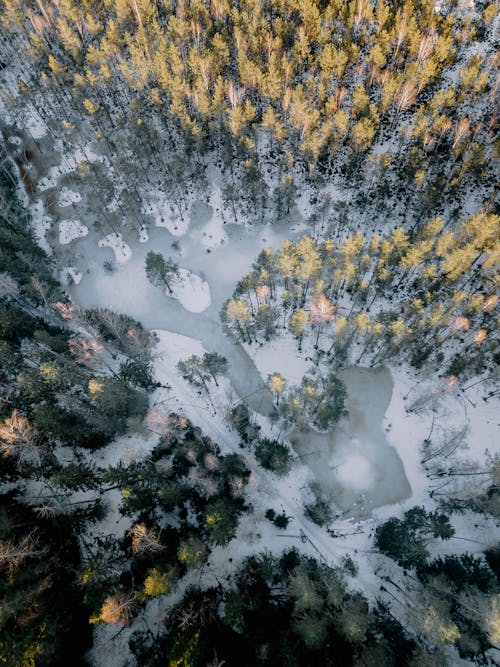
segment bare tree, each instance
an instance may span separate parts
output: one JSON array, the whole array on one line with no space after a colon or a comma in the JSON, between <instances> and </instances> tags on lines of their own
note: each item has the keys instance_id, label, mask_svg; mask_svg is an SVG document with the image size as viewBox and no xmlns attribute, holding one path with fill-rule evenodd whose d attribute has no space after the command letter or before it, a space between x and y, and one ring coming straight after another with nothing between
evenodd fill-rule
<instances>
[{"instance_id":1,"label":"bare tree","mask_svg":"<svg viewBox=\"0 0 500 667\"><path fill-rule=\"evenodd\" d=\"M103 603L99 619L108 624L113 624L121 622L125 625L129 625L134 615L137 604L133 595L128 595L124 592L119 592L114 595L108 597Z\"/></svg>"},{"instance_id":2,"label":"bare tree","mask_svg":"<svg viewBox=\"0 0 500 667\"><path fill-rule=\"evenodd\" d=\"M46 552L46 548L39 546L35 530L30 533L22 537L18 542L0 540L0 569L6 569L10 572L14 572L27 558L41 558Z\"/></svg>"},{"instance_id":3,"label":"bare tree","mask_svg":"<svg viewBox=\"0 0 500 667\"><path fill-rule=\"evenodd\" d=\"M14 409L10 417L7 417L0 425L0 454L5 457L14 456L24 461L40 460L43 449L38 433L34 427L30 424L29 420L16 409Z\"/></svg>"},{"instance_id":4,"label":"bare tree","mask_svg":"<svg viewBox=\"0 0 500 667\"><path fill-rule=\"evenodd\" d=\"M128 532L132 540L132 553L135 555L162 550L164 547L160 544L158 535L152 530L148 528L143 524L137 524Z\"/></svg>"}]
</instances>

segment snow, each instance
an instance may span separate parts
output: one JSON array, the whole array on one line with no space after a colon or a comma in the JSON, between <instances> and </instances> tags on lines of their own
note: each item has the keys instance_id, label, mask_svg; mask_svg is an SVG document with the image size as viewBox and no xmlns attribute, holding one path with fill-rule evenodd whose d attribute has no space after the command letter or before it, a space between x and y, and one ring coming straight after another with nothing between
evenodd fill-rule
<instances>
[{"instance_id":1,"label":"snow","mask_svg":"<svg viewBox=\"0 0 500 667\"><path fill-rule=\"evenodd\" d=\"M201 343L194 338L163 330L154 330L155 337L157 337L155 367L155 374L158 381L169 383L172 381L172 375L178 373L174 368L179 360L194 354L201 355L206 351Z\"/></svg>"},{"instance_id":2,"label":"snow","mask_svg":"<svg viewBox=\"0 0 500 667\"><path fill-rule=\"evenodd\" d=\"M269 342L262 346L257 348L247 345L243 346L252 359L261 375L266 382L268 375L277 372L281 374L285 379L288 386L295 384L299 384L305 374L311 370L312 364L310 357L308 359L306 351L298 352L296 339L289 332L284 332L280 337Z\"/></svg>"},{"instance_id":3,"label":"snow","mask_svg":"<svg viewBox=\"0 0 500 667\"><path fill-rule=\"evenodd\" d=\"M158 388L153 395L150 428L154 432L154 412L160 417L173 410L186 416L218 443L224 453L231 451L243 453L252 472L245 494L254 509L241 517L236 536L227 547L214 547L203 571L203 578L193 571L181 580L173 594L149 602L144 613L128 628L102 625L95 628L95 643L90 655L93 664L117 667L132 663L125 643L131 632L145 624L153 628L160 611L165 614L178 602L186 588L196 580L197 585L207 587L227 580L246 556L266 550L278 554L284 549L294 547L331 565L338 565L344 555L352 556L358 568L358 575L350 580L350 587L362 591L373 604L377 599L391 603L390 594L380 590L381 577L387 576L398 584L410 587L412 582L393 562L373 549L373 532L377 525L391 516L401 516L405 510L421 502L425 483L407 465L415 466L421 474L419 443L428 431L428 416L406 414L404 397L412 383L404 371L392 369L394 385L391 395L387 395L390 384L375 372L371 382L362 373L356 387L367 385L375 405L366 405L366 410L382 414L386 441L397 446L412 484L412 495L395 505L376 507L365 520L337 518L331 535L303 517L304 504L312 499L308 489L312 476L308 466L296 464L288 476L279 478L258 466L251 452L239 449L234 432L230 431L224 417L233 392L227 379L222 379L218 389L213 386L212 399L215 408L180 376L176 367L178 361L193 354L202 355L206 348L195 338L156 329L155 378L171 389ZM433 555L466 551L478 553L494 542L497 536L493 522L480 517L481 524L487 524L486 540L483 527L472 528L472 522L478 519L473 515L453 516L457 536L446 542L436 540L429 546ZM123 436L107 447L99 464L109 464L145 456L156 438L138 434L131 437ZM336 469L342 483L354 485L356 493L369 490L372 465L367 466L367 457L360 453L365 443L353 440L355 452L351 454L348 465ZM289 351L281 356L270 353L261 348L253 357L264 375L276 368L286 370L286 358L294 349L289 345ZM116 510L121 496L108 497L109 506L115 509L99 529L120 536L129 526ZM270 507L291 517L290 526L284 531L277 530L263 515ZM450 652L453 664L462 664L454 650ZM273 438L273 427L267 422L265 434ZM420 589L415 584L411 594L418 599ZM298 365L291 373L300 375L302 369ZM424 501L428 508L434 508L427 497ZM121 636L112 642L119 627ZM358 392L354 397L363 400L364 396Z\"/></svg>"},{"instance_id":4,"label":"snow","mask_svg":"<svg viewBox=\"0 0 500 667\"><path fill-rule=\"evenodd\" d=\"M163 217L160 212L155 209L152 212L154 219L156 227L164 227L174 236L184 236L188 229L189 225L189 220L179 220L170 216L166 217Z\"/></svg>"},{"instance_id":5,"label":"snow","mask_svg":"<svg viewBox=\"0 0 500 667\"><path fill-rule=\"evenodd\" d=\"M212 217L205 225L195 232L194 236L197 236L201 244L207 249L213 250L228 241L228 236L224 226L225 222L224 215L225 207L223 203L221 189L219 186L217 175L214 174L214 182L210 197L210 208L212 212Z\"/></svg>"},{"instance_id":6,"label":"snow","mask_svg":"<svg viewBox=\"0 0 500 667\"><path fill-rule=\"evenodd\" d=\"M232 395L249 396L249 402L258 408L271 398L264 392L268 373L281 372L290 384L298 382L310 366L309 350L305 341L303 354L297 354L296 342L287 332L278 340L259 348L251 346L242 347L227 340L218 324L218 311L236 282L250 267L251 263L261 248L278 246L283 238L291 238L305 226L299 222L292 227L288 225L282 230L276 226L264 225L253 230L224 223L220 188L214 187L208 206L202 202L192 203L189 220L178 224L167 212L168 206L160 192L150 192L153 202L145 213L152 215L157 227L150 232L144 226L139 232L140 247L130 248L123 240L121 234L111 234L99 242L99 248L112 247L117 256L117 263L129 262L123 271L119 265L113 275L107 276L96 266L80 285L85 290L75 293L83 305L104 305L138 317L146 326L170 328L177 334L195 334L205 349L214 350L227 356L231 364L229 373ZM402 397L412 379L398 369L392 369L395 388L383 419L386 445L395 450L402 461L411 490L411 498L400 505L402 509L409 503L428 502L428 479L421 463L421 445L428 432L431 417L405 413L406 403ZM174 287L176 299L167 299L147 283L144 273L144 256L149 248L162 249L165 255L173 253L167 249L169 240L183 235L181 281ZM359 495L371 491L367 473L368 464L363 440L354 436L337 449L332 463L336 468L337 481L344 486L351 486L353 493ZM484 456L484 450L496 451L494 437L489 430L485 441L482 417L471 412L469 450L462 448L461 455L474 458L476 451ZM305 215L309 209L305 189L298 205ZM302 483L309 478L306 466L299 466ZM262 400L253 403L255 392L261 392ZM186 399L193 398L192 388L188 388ZM82 275L85 267L80 265L76 268ZM86 246L87 254L94 255L90 246ZM297 492L296 499L302 498L302 492ZM206 417L200 425L206 428ZM177 300L182 307L175 307Z\"/></svg>"},{"instance_id":7,"label":"snow","mask_svg":"<svg viewBox=\"0 0 500 667\"><path fill-rule=\"evenodd\" d=\"M315 542L323 541L324 531L301 516L303 504L303 488L310 479L310 472L306 466L296 466L288 476L281 478L262 469L248 450L242 451L237 445L235 433L228 428L225 417L230 400L233 394L229 380L220 378L218 389L211 383L211 397L216 411L200 393L197 399L194 390L179 374L176 367L178 361L194 354L201 356L206 349L196 339L162 330L154 330L157 340L155 351L155 378L163 384L168 384L170 389L158 389L153 396L152 407L153 413L167 414L172 409L190 419L194 424L200 426L206 435L216 441L224 453L231 452L243 453L252 472L247 490L248 498L252 503L261 523L251 531L254 535L260 532L262 536L252 540L251 549L237 540L231 541L231 555L243 550L246 554L267 548L278 553L287 546L296 545L295 537L287 541L264 517L265 510L271 505L293 517ZM227 570L227 549L216 566ZM244 523L255 523L255 517L243 517ZM268 538L269 530L280 538ZM217 560L217 549L212 554L211 561ZM331 552L330 560L336 561L338 556ZM296 524L290 529L296 535L298 528ZM263 525L267 527L265 540L262 529Z\"/></svg>"},{"instance_id":8,"label":"snow","mask_svg":"<svg viewBox=\"0 0 500 667\"><path fill-rule=\"evenodd\" d=\"M59 194L58 204L61 208L72 204L81 201L82 197L80 193L65 187L63 187Z\"/></svg>"},{"instance_id":9,"label":"snow","mask_svg":"<svg viewBox=\"0 0 500 667\"><path fill-rule=\"evenodd\" d=\"M38 200L32 204L30 208L31 216L31 228L37 243L45 250L48 255L52 255L53 251L46 239L46 234L51 227L52 222L50 217L44 213L44 206L42 200Z\"/></svg>"},{"instance_id":10,"label":"snow","mask_svg":"<svg viewBox=\"0 0 500 667\"><path fill-rule=\"evenodd\" d=\"M65 270L67 275L72 280L74 284L78 285L80 282L82 278L82 274L79 272L77 268L72 266L68 266Z\"/></svg>"},{"instance_id":11,"label":"snow","mask_svg":"<svg viewBox=\"0 0 500 667\"><path fill-rule=\"evenodd\" d=\"M142 212L147 215L151 215L156 226L165 228L174 236L179 237L185 235L189 227L189 216L186 215L182 220L178 214L174 215L173 210L170 203L163 192L150 188L143 191L143 201L145 202L142 208Z\"/></svg>"},{"instance_id":12,"label":"snow","mask_svg":"<svg viewBox=\"0 0 500 667\"><path fill-rule=\"evenodd\" d=\"M200 225L206 224L212 214L209 206L199 203L192 208L191 230L182 241L182 268L193 275L178 294L180 298L167 298L163 292L149 283L144 270L146 254L151 250L175 257L171 242L178 239L165 230L157 227L150 228L148 242L134 244L132 255L126 265L118 265L111 274L105 271L90 237L80 244L82 262L77 266L84 276L79 286L71 286L71 292L75 300L84 307L105 307L134 316L150 329L167 329L179 334L196 336L207 350L217 352L227 358L230 364L229 375L234 390L238 396L245 397L250 407L268 415L273 400L253 362L241 345L229 339L222 329L219 313L223 303L231 294L237 280L250 269L257 253L264 248L278 248L284 238L294 238L295 231L287 225L279 229L266 224L249 231L242 226L231 225L226 242L209 253L196 237Z\"/></svg>"},{"instance_id":13,"label":"snow","mask_svg":"<svg viewBox=\"0 0 500 667\"><path fill-rule=\"evenodd\" d=\"M109 444L97 452L95 457L100 465L107 466L113 466L117 465L121 462L128 465L147 456L156 443L158 437L148 429L143 432L127 433L116 438Z\"/></svg>"},{"instance_id":14,"label":"snow","mask_svg":"<svg viewBox=\"0 0 500 667\"><path fill-rule=\"evenodd\" d=\"M61 245L65 245L76 239L86 236L88 233L88 227L80 222L81 221L72 219L70 220L62 220L59 224L59 242Z\"/></svg>"},{"instance_id":15,"label":"snow","mask_svg":"<svg viewBox=\"0 0 500 667\"><path fill-rule=\"evenodd\" d=\"M119 208L119 201L115 196L110 203L106 206L107 211L112 212L116 212Z\"/></svg>"},{"instance_id":16,"label":"snow","mask_svg":"<svg viewBox=\"0 0 500 667\"><path fill-rule=\"evenodd\" d=\"M44 137L47 133L47 126L38 114L28 112L25 116L23 120L23 129L26 129L33 139L40 139Z\"/></svg>"},{"instance_id":17,"label":"snow","mask_svg":"<svg viewBox=\"0 0 500 667\"><path fill-rule=\"evenodd\" d=\"M184 308L189 311L195 313L200 313L207 309L211 304L211 300L210 289L207 282L199 276L184 268L180 268L178 280L172 284L172 288L173 296L178 299ZM167 295L170 293L166 290Z\"/></svg>"},{"instance_id":18,"label":"snow","mask_svg":"<svg viewBox=\"0 0 500 667\"><path fill-rule=\"evenodd\" d=\"M429 395L436 383L423 380L415 389L415 376L404 369L393 369L395 384L392 401L386 414L387 439L394 447L403 461L412 490L412 505L428 503L431 486L427 474L435 468L448 469L460 469L464 466L480 470L487 468L489 457L500 453L498 442L498 400L484 401L485 388L482 383L463 392L459 385L442 394L424 410L418 413L408 411L416 397ZM454 433L460 435L463 431L463 437L458 437L458 446L454 452L433 456ZM461 479L468 488L470 493L474 493L471 478L458 476L454 481L457 485ZM421 447L426 439L430 439L430 447L423 452ZM427 455L430 461L424 466L421 462ZM439 480L440 487L447 480Z\"/></svg>"},{"instance_id":19,"label":"snow","mask_svg":"<svg viewBox=\"0 0 500 667\"><path fill-rule=\"evenodd\" d=\"M214 415L214 410L207 398L203 393L197 391L186 381L181 377L176 365L179 361L193 355L202 356L206 350L200 341L190 337L163 330L154 330L157 339L154 369L156 379L171 388L170 390L160 389L154 395L153 407L164 412L172 410L183 414L198 424L210 422L214 428L226 430L222 412L218 415ZM214 393L214 397L218 396L222 404L226 404L231 393L229 382L224 378L220 378L218 388L211 382L211 389Z\"/></svg>"},{"instance_id":20,"label":"snow","mask_svg":"<svg viewBox=\"0 0 500 667\"><path fill-rule=\"evenodd\" d=\"M164 227L174 236L180 237L185 235L188 228L189 222L185 220L180 221L175 218L169 217L164 218L160 213L155 210L153 212L153 216L155 220L155 225L158 227Z\"/></svg>"},{"instance_id":21,"label":"snow","mask_svg":"<svg viewBox=\"0 0 500 667\"><path fill-rule=\"evenodd\" d=\"M421 464L421 446L429 431L429 425L427 420L418 415L406 412L407 403L404 399L412 383L409 375L400 369L390 368L394 384L391 400L385 413L383 422L386 440L394 448L402 462L412 492L410 500L406 504L407 508L423 502L427 499L427 479L424 468Z\"/></svg>"},{"instance_id":22,"label":"snow","mask_svg":"<svg viewBox=\"0 0 500 667\"><path fill-rule=\"evenodd\" d=\"M38 181L37 189L41 192L43 192L49 189L56 187L58 180L61 175L61 171L60 167L52 167L49 171L47 175Z\"/></svg>"},{"instance_id":23,"label":"snow","mask_svg":"<svg viewBox=\"0 0 500 667\"><path fill-rule=\"evenodd\" d=\"M123 240L122 234L113 232L102 239L98 241L98 246L102 248L105 247L109 247L113 250L115 257L115 261L120 264L127 262L131 259L132 255L131 248Z\"/></svg>"},{"instance_id":24,"label":"snow","mask_svg":"<svg viewBox=\"0 0 500 667\"><path fill-rule=\"evenodd\" d=\"M468 434L466 440L466 446L463 451L463 456L482 463L485 461L485 457L489 454L493 455L500 454L500 448L498 434L499 419L498 400L494 398L486 401L484 397L484 387L480 384L473 389L464 391L462 396L458 395L453 400L456 410L460 406L464 411L464 416L468 422Z\"/></svg>"},{"instance_id":25,"label":"snow","mask_svg":"<svg viewBox=\"0 0 500 667\"><path fill-rule=\"evenodd\" d=\"M352 368L340 374L346 383L349 395L346 406L350 413L347 418L342 420L332 434L320 434L310 428L301 433L293 430L289 436L303 459L303 463L311 467L324 492L329 495L333 492L334 501L343 509L362 513L364 509L398 501L409 496L412 490L405 470L421 469L418 455L419 447L423 439L418 439L419 429L413 430L416 436L409 437L406 429L402 441L408 448L408 466L392 439L382 433L382 422L397 410L399 420L405 416L404 403L393 390L391 376L387 370L378 371L360 368ZM299 384L302 378L312 367L311 352L305 343L302 353L297 352L297 341L287 331L277 339L253 351L250 346L245 346L264 380L273 372L281 372L288 386ZM415 482L421 484L421 476L415 474ZM316 457L310 457L310 452L316 452Z\"/></svg>"},{"instance_id":26,"label":"snow","mask_svg":"<svg viewBox=\"0 0 500 667\"><path fill-rule=\"evenodd\" d=\"M56 187L57 183L57 176L51 176L49 175L39 180L37 186L38 191L41 192L52 189L52 188Z\"/></svg>"},{"instance_id":27,"label":"snow","mask_svg":"<svg viewBox=\"0 0 500 667\"><path fill-rule=\"evenodd\" d=\"M391 516L400 516L413 505L437 508L437 498L428 494L448 480L431 480L435 467L481 470L498 450L496 401L483 401L484 386L445 393L419 413L406 411L414 399L430 391L424 380L407 401L404 397L416 381L415 372L393 366L381 373L365 369L350 383L350 416L341 422L334 434L302 433L305 454L319 446L325 450L312 462L309 457L297 458L290 473L282 479L260 467L249 449L240 449L237 434L229 428L225 417L231 405L242 398L262 415L255 415L266 437L281 438L280 426L266 419L273 401L265 384L270 373L279 372L294 385L309 371L315 351L306 339L302 353L297 352L297 343L285 329L277 340L261 346L236 344L225 336L218 318L219 309L263 248L278 248L283 239L312 231L301 219L311 214L310 191L299 183L300 191L292 223L248 227L235 223L224 209L219 185L215 184L207 203L196 199L183 219L173 213L164 193L150 189L143 213L151 219L140 228L100 238L75 219L59 222L60 244L81 238L76 253L64 258L64 272L76 283L69 288L81 306L104 306L136 317L159 336L154 364L156 378L169 388L156 389L151 402L151 414L183 413L219 444L223 452L244 453L252 473L245 497L255 510L242 516L236 539L225 548L214 548L200 585L216 585L234 571L245 556L267 549L275 554L293 546L335 565L345 553L353 556L360 573L351 583L371 600L391 601L380 589L381 573L401 582L403 576L393 562L374 551L372 535L377 525ZM457 536L446 542L437 541L431 544L432 555L483 550L498 538L494 521L468 513L452 516ZM230 364L227 378L221 378L218 388L210 382L210 398L193 388L180 375L176 367L180 359L213 350L225 355ZM145 254L151 249L173 256L172 241L180 239L183 266L172 298L148 283L144 269ZM154 424L146 423L144 431L122 436L92 456L101 467L146 456L157 441ZM125 627L118 641L111 641L118 628L101 626L95 629L96 644L91 656L95 664L108 667L130 664L130 654L122 644L132 630ZM304 517L304 505L313 500L310 485L314 480L321 481L341 512L330 527L335 531L330 534ZM76 160L107 163L87 146L68 155L39 182L38 192L70 182L60 177L75 170ZM120 538L131 522L117 512L122 498L116 489L103 497L111 512L91 529L93 535L113 534ZM424 466L422 445L432 429L431 447L436 450L448 431L466 425L466 437L450 457L437 457ZM36 235L42 245L50 225L41 197L31 205ZM271 507L292 517L288 530L279 532L263 515ZM82 198L79 192L63 187L55 192L60 207L77 203ZM101 267L108 247L113 250L117 265L110 275ZM174 594L161 602L168 610L193 578L188 575ZM447 488L471 491L471 478L459 477ZM136 623L148 618L159 603L154 600ZM473 478L479 490L489 478L480 476ZM300 531L307 541L298 545ZM343 199L332 190L335 200Z\"/></svg>"}]
</instances>

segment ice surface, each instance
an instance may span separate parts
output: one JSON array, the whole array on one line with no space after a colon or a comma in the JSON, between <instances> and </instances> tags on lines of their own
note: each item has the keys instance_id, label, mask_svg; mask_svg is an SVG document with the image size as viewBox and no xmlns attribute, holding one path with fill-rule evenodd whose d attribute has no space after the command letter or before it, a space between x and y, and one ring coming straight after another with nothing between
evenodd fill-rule
<instances>
[{"instance_id":1,"label":"ice surface","mask_svg":"<svg viewBox=\"0 0 500 667\"><path fill-rule=\"evenodd\" d=\"M294 429L290 435L290 439L302 462L311 468L322 493L349 515L363 516L376 507L398 502L408 497L411 491L402 462L394 448L389 445L382 428L382 421L391 400L393 383L390 372L385 368L371 369L353 366L338 374L346 384L348 395L345 406L349 412L330 433L320 433L309 427Z\"/></svg>"},{"instance_id":2,"label":"ice surface","mask_svg":"<svg viewBox=\"0 0 500 667\"><path fill-rule=\"evenodd\" d=\"M272 408L272 398L257 368L243 347L226 336L221 326L219 312L225 300L230 297L237 281L249 270L259 251L265 248L277 249L285 238L294 238L294 230L287 226L279 227L267 225L251 230L232 225L226 225L227 241L208 251L198 232L211 223L212 209L206 205L199 204L193 207L188 231L180 238L157 226L150 229L148 240L141 243L136 242L127 252L127 259L118 264L113 272L107 272L103 266L103 261L109 257L103 246L110 245L115 249L122 241L121 235L110 234L105 245L101 239L98 249L93 235L81 240L78 247L81 258L80 271L85 275L80 284L71 288L72 296L84 307L104 307L133 316L150 329L161 329L197 338L206 349L224 355L230 363L229 375L234 390L238 396L245 398L250 406L266 415ZM144 270L146 253L153 250L178 261L178 251L172 245L176 240L180 244L182 277L190 279L181 281L182 286L179 291L175 288L177 299L170 297L159 288L153 287L148 281Z\"/></svg>"}]
</instances>

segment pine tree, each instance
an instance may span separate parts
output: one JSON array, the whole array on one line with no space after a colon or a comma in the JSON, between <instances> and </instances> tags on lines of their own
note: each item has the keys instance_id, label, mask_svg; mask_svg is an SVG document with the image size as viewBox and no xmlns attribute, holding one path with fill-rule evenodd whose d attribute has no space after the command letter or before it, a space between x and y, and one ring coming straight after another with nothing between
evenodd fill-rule
<instances>
[{"instance_id":1,"label":"pine tree","mask_svg":"<svg viewBox=\"0 0 500 667\"><path fill-rule=\"evenodd\" d=\"M204 353L203 358L203 366L207 371L210 375L214 381L215 385L218 386L217 377L226 373L229 365L227 359L223 356L217 353L213 352L211 353Z\"/></svg>"},{"instance_id":2,"label":"pine tree","mask_svg":"<svg viewBox=\"0 0 500 667\"><path fill-rule=\"evenodd\" d=\"M153 251L149 251L146 257L145 271L149 281L156 286L166 287L171 295L173 294L172 283L179 274L179 268L176 262L169 257L166 261L161 253L156 253Z\"/></svg>"}]
</instances>

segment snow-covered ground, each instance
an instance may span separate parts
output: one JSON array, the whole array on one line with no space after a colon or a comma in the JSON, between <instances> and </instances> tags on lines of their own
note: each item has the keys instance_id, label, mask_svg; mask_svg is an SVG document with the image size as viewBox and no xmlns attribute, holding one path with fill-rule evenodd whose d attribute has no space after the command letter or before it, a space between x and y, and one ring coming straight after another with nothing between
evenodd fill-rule
<instances>
[{"instance_id":1,"label":"snow-covered ground","mask_svg":"<svg viewBox=\"0 0 500 667\"><path fill-rule=\"evenodd\" d=\"M312 353L305 342L303 354L298 354L295 340L288 334L261 348L236 344L226 338L221 328L218 315L222 304L230 296L235 284L249 269L259 251L264 248L276 249L284 238L292 238L305 228L302 217L297 213L295 224L279 227L267 225L251 230L244 227L226 224L220 188L213 186L209 205L198 200L193 202L189 214L180 221L174 216L164 195L151 190L144 213L152 217L156 225L149 229L141 227L138 238L124 240L122 233L112 233L100 239L94 230L83 239L83 229L66 225L74 221L60 221L70 231L62 239L74 248L69 275L74 274L73 296L83 307L102 306L132 315L148 326L196 338L206 349L224 354L230 362L229 378L232 396L246 398L250 406L264 413L269 412L270 397L265 385L269 372L280 371L290 383L298 383L310 366ZM427 479L421 463L421 449L432 417L406 413L407 402L403 400L405 381L411 382L400 369L392 370L394 388L386 413L376 409L374 400L367 396L360 413L355 411L358 431L366 417L376 414L379 421L383 420L386 433L384 440L381 428L369 444L384 442L385 452L398 452L390 455L402 465L398 473L386 464L387 480L395 474L403 486L393 483L393 498L409 496L416 502L426 499ZM351 486L353 494L358 496L375 487L374 461L366 456L365 437L359 438L353 424L340 426L345 436L333 448L341 463L335 463L336 478L344 488ZM152 249L181 262L180 278L173 286L175 300L148 284L144 269L145 255ZM484 419L471 419L473 406L469 406L468 426L472 449L478 456L477 443L485 441ZM64 187L59 190L59 204L77 203L82 195ZM50 169L50 187L57 187L57 179L69 171L65 166ZM111 273L101 264L109 256L109 249L113 252L116 265ZM305 215L308 209L307 192L304 188L297 207ZM86 146L84 155L97 161L98 157ZM75 155L66 162L73 164L79 156Z\"/></svg>"},{"instance_id":2,"label":"snow-covered ground","mask_svg":"<svg viewBox=\"0 0 500 667\"><path fill-rule=\"evenodd\" d=\"M66 267L65 271L66 273L74 284L78 285L82 278L82 274L75 268L77 267L73 267L69 266L71 267Z\"/></svg>"},{"instance_id":3,"label":"snow-covered ground","mask_svg":"<svg viewBox=\"0 0 500 667\"><path fill-rule=\"evenodd\" d=\"M199 313L204 311L210 306L211 302L210 290L207 281L203 280L200 276L184 268L180 268L178 276L172 286L173 296L178 299L184 308L189 311L195 313Z\"/></svg>"},{"instance_id":4,"label":"snow-covered ground","mask_svg":"<svg viewBox=\"0 0 500 667\"><path fill-rule=\"evenodd\" d=\"M79 238L86 236L89 230L87 226L83 224L78 220L62 220L59 224L59 243L62 245L66 245Z\"/></svg>"},{"instance_id":5,"label":"snow-covered ground","mask_svg":"<svg viewBox=\"0 0 500 667\"><path fill-rule=\"evenodd\" d=\"M71 204L80 202L82 198L81 194L64 187L60 191L59 195L58 204L61 207L69 206Z\"/></svg>"},{"instance_id":6,"label":"snow-covered ground","mask_svg":"<svg viewBox=\"0 0 500 667\"><path fill-rule=\"evenodd\" d=\"M173 236L182 236L186 234L189 226L189 216L185 215L181 217L180 213L175 211L165 193L150 188L143 191L144 204L142 210L144 214L152 216L155 225L166 229Z\"/></svg>"},{"instance_id":7,"label":"snow-covered ground","mask_svg":"<svg viewBox=\"0 0 500 667\"><path fill-rule=\"evenodd\" d=\"M313 475L310 467L297 460L289 474L284 479L262 469L248 449L244 453L252 473L246 493L255 510L242 518L236 538L225 548L214 548L204 572L203 585L215 585L235 570L246 555L264 550L279 553L285 548L297 547L300 534L304 540L299 549L336 566L345 555L351 555L360 571L350 583L372 601L382 599L391 602L390 597L380 592L380 574L386 575L397 581L402 575L394 562L373 550L373 534L376 526L391 516L400 516L408 509L419 503L433 510L436 504L428 495L428 480L421 462L421 443L428 434L433 414L419 416L405 411L406 402L404 398L410 386L406 372L392 370L393 387L376 396L380 382L380 373L367 371L365 376L355 368L353 381L345 378L351 390L358 390L350 402L362 402L362 406L374 420L382 419L386 441L378 450L384 455L392 446L400 459L399 479L392 478L390 466L381 488L394 484L397 493L405 486L399 499L392 497L396 504L383 504L361 518L339 518L332 524L333 530L330 534L304 517L304 505L312 499L309 490ZM235 433L228 428L225 415L234 398L234 392L228 380L222 380L218 389L212 386L211 398L213 405L202 395L195 401L193 390L180 376L176 368L177 361L193 354L202 354L204 349L196 339L157 330L158 341L155 371L159 380L170 385L170 390L158 389L153 400L153 410L159 415L174 410L183 414L200 427L221 446L223 452L235 451L241 453ZM472 525L478 521L467 514L452 516L457 536L446 542L437 540L429 546L434 554L470 552L478 553L498 541L498 531L493 520L482 517L478 528ZM470 413L471 422L481 423L481 439L487 445L495 442L494 408L490 406L487 420L482 409L475 417ZM268 507L284 513L293 518L286 531L279 531L263 516ZM362 482L373 490L373 485L368 483L366 457L363 462L361 481L357 478L354 455L349 473L341 482L359 487ZM277 437L277 427L266 423L263 435ZM453 665L468 664L452 652ZM276 361L278 368L285 369L286 354ZM365 403L371 391L374 406ZM460 398L449 396L445 400L462 402ZM384 460L382 456L374 465L383 466ZM382 371L387 384L389 371ZM359 387L366 385L361 394ZM471 448L478 446L471 441ZM370 471L374 467L370 459ZM481 454L480 445L476 453Z\"/></svg>"},{"instance_id":8,"label":"snow-covered ground","mask_svg":"<svg viewBox=\"0 0 500 667\"><path fill-rule=\"evenodd\" d=\"M130 248L123 240L122 234L113 232L97 242L100 248L109 247L114 251L115 260L118 264L122 264L128 262L132 256L132 252Z\"/></svg>"}]
</instances>

